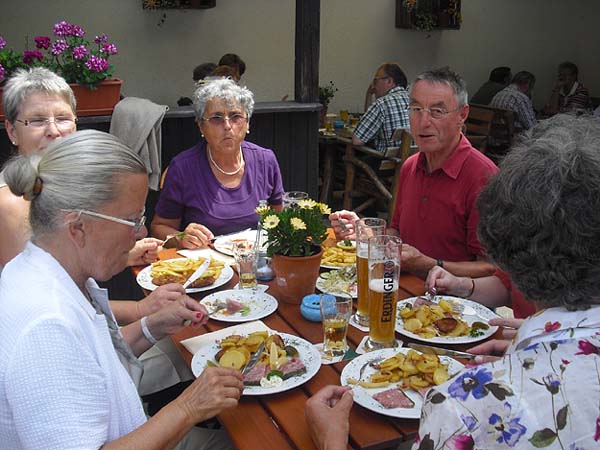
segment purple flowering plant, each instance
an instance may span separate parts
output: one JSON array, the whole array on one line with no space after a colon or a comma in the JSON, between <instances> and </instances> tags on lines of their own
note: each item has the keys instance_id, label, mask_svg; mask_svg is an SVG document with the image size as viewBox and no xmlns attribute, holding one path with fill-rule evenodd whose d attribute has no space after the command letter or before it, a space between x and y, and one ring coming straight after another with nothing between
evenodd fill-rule
<instances>
[{"instance_id":1,"label":"purple flowering plant","mask_svg":"<svg viewBox=\"0 0 600 450\"><path fill-rule=\"evenodd\" d=\"M117 54L118 50L115 44L110 42L106 35L95 36L92 42L85 38L85 31L81 26L63 21L55 24L53 28L53 38L46 36L35 36L34 41L35 49L27 49L22 54L6 48L6 42L0 35L0 85L15 69L39 66L46 67L63 77L69 83L77 83L95 90L100 82L112 76L114 68L109 62L110 57Z\"/></svg>"}]
</instances>

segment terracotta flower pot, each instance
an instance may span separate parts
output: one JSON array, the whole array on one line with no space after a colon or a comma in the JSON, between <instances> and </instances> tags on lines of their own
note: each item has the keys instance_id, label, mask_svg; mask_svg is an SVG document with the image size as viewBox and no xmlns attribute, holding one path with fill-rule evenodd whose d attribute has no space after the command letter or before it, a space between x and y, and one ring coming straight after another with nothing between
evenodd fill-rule
<instances>
[{"instance_id":1,"label":"terracotta flower pot","mask_svg":"<svg viewBox=\"0 0 600 450\"><path fill-rule=\"evenodd\" d=\"M314 293L317 279L319 274L322 252L321 248L318 254L306 257L291 257L279 255L274 255L272 259L272 266L275 273L275 282L278 292L278 298L286 303L297 304L301 304L303 296Z\"/></svg>"},{"instance_id":2,"label":"terracotta flower pot","mask_svg":"<svg viewBox=\"0 0 600 450\"><path fill-rule=\"evenodd\" d=\"M105 80L101 82L96 90L91 90L78 84L70 84L77 100L77 116L87 116L106 115L111 114L115 106L119 101L121 88L123 81L119 79L114 79L110 80Z\"/></svg>"}]
</instances>

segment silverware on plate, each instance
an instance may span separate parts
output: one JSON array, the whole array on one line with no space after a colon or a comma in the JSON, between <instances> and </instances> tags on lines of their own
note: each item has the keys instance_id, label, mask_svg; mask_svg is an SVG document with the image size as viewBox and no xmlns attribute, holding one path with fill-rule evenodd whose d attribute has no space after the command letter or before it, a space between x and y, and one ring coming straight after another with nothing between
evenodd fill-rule
<instances>
[{"instance_id":1,"label":"silverware on plate","mask_svg":"<svg viewBox=\"0 0 600 450\"><path fill-rule=\"evenodd\" d=\"M212 243L221 238L235 235L239 234L244 233L251 230L253 228L247 228L247 229L230 233L224 234L217 236L213 237L210 241Z\"/></svg>"},{"instance_id":2,"label":"silverware on plate","mask_svg":"<svg viewBox=\"0 0 600 450\"><path fill-rule=\"evenodd\" d=\"M456 357L471 360L477 355L469 353L432 346L421 344L413 343L409 343L408 347L426 354L431 354L441 356L445 356Z\"/></svg>"},{"instance_id":3,"label":"silverware on plate","mask_svg":"<svg viewBox=\"0 0 600 450\"><path fill-rule=\"evenodd\" d=\"M246 365L242 371L242 375L244 375L248 373L258 362L263 351L265 347L265 341L263 341L259 347L256 352L253 353L249 361Z\"/></svg>"}]
</instances>

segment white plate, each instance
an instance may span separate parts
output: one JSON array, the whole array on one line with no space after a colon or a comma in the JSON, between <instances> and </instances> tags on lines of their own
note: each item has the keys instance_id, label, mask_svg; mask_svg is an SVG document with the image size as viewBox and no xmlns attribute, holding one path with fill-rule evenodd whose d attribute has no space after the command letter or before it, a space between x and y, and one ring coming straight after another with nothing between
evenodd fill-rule
<instances>
[{"instance_id":1,"label":"white plate","mask_svg":"<svg viewBox=\"0 0 600 450\"><path fill-rule=\"evenodd\" d=\"M247 230L238 233L220 237L216 239L213 245L216 250L227 255L233 256L232 246L235 240L247 240L254 243L256 239L256 230Z\"/></svg>"},{"instance_id":2,"label":"white plate","mask_svg":"<svg viewBox=\"0 0 600 450\"><path fill-rule=\"evenodd\" d=\"M225 265L220 275L213 284L207 286L191 288L186 288L186 293L195 293L210 290L221 286L228 282L233 276L233 271L230 266ZM146 267L138 273L136 280L141 287L147 290L154 291L158 286L152 283L151 272L151 265ZM187 258L175 258L167 261L180 260L184 260Z\"/></svg>"},{"instance_id":3,"label":"white plate","mask_svg":"<svg viewBox=\"0 0 600 450\"><path fill-rule=\"evenodd\" d=\"M303 384L312 378L317 372L321 365L321 358L317 349L307 341L299 337L285 333L273 331L281 336L285 344L294 346L299 351L299 356L303 362L307 370L304 374L286 379L281 386L266 388L259 386L244 386L243 395L264 395L282 392L292 389ZM208 361L216 363L214 356L220 349L218 344L215 342L211 344L203 347L194 354L191 365L192 371L197 378L200 375L206 366Z\"/></svg>"},{"instance_id":4,"label":"white plate","mask_svg":"<svg viewBox=\"0 0 600 450\"><path fill-rule=\"evenodd\" d=\"M354 396L354 401L366 408L377 413L398 418L410 418L419 419L421 415L421 411L423 403L423 397L417 392L411 389L405 389L404 392L415 404L413 408L385 408L376 400L372 396L376 394L394 387L398 383L393 383L386 387L371 389L364 388L356 385L353 386ZM389 358L400 352L405 354L411 349L407 348L398 348L396 349L385 349L377 350L367 353L356 358L349 362L344 368L341 374L340 381L343 386L348 385L348 378L359 379L360 369L369 362L381 358ZM451 376L465 366L455 360L446 356L440 356L440 360L445 364L449 364L448 370ZM370 375L377 370L368 366L364 371L362 379L367 380Z\"/></svg>"},{"instance_id":5,"label":"white plate","mask_svg":"<svg viewBox=\"0 0 600 450\"><path fill-rule=\"evenodd\" d=\"M336 244L337 247L347 251L355 251L356 249L356 241L348 241L350 242L350 246L347 246L343 245L343 242L345 241L338 241Z\"/></svg>"},{"instance_id":6,"label":"white plate","mask_svg":"<svg viewBox=\"0 0 600 450\"><path fill-rule=\"evenodd\" d=\"M424 342L442 344L464 344L476 342L486 339L495 333L499 327L491 326L486 330L481 330L483 334L477 337L465 336L454 337L438 336L430 338L425 338L404 329L404 322L398 312L408 304L413 304L418 297L412 297L398 302L397 308L396 325L395 330L402 335ZM453 301L459 302L465 305L464 313L479 316L487 321L493 318L498 318L499 316L486 307L476 302L461 298L444 295L440 295L435 297L437 301L444 298ZM464 319L469 325L476 321L481 321L481 319L472 316L468 316Z\"/></svg>"},{"instance_id":7,"label":"white plate","mask_svg":"<svg viewBox=\"0 0 600 450\"><path fill-rule=\"evenodd\" d=\"M328 291L324 286L324 282L325 284L326 280L320 277L317 280L316 284L316 288L320 291L326 293L332 293L330 294L336 293L333 291ZM358 292L357 283L354 283L351 287L350 292L345 292L353 297L351 298L357 298L358 294Z\"/></svg>"},{"instance_id":8,"label":"white plate","mask_svg":"<svg viewBox=\"0 0 600 450\"><path fill-rule=\"evenodd\" d=\"M209 295L200 301L210 312L214 307L215 303L219 301L224 302L228 299L232 299L249 307L249 311L245 316L241 310L231 315L227 314L225 309L218 311L209 318L225 322L248 322L266 317L275 311L278 306L277 300L272 296L266 293L250 289L233 289L229 290L221 291Z\"/></svg>"}]
</instances>

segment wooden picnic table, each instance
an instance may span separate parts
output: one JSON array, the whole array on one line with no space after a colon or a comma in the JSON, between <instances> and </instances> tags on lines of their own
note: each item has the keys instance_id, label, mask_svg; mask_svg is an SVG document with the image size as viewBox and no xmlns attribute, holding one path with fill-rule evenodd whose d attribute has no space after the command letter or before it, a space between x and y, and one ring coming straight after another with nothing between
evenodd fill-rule
<instances>
[{"instance_id":1,"label":"wooden picnic table","mask_svg":"<svg viewBox=\"0 0 600 450\"><path fill-rule=\"evenodd\" d=\"M237 408L220 413L218 418L239 450L306 450L315 449L304 416L304 407L307 399L327 384L339 384L341 372L348 361L322 366L314 377L302 386L277 394L261 396L243 396ZM401 442L413 439L418 428L418 419L397 419L374 413L355 403L351 411L349 449L371 450L396 448ZM300 315L300 305L279 302L278 310L262 320L269 327L274 330L299 336L312 343L323 342L322 323L309 322ZM189 327L172 336L173 341L185 360L191 365L192 355L180 342L203 333L219 330L231 324L210 320L205 327ZM422 295L424 291L424 284L422 279L410 274L402 274L400 280L399 299ZM348 344L355 349L366 334L350 325L348 333ZM234 288L238 281L237 273L227 284L215 290L191 295L193 297L199 299L212 292ZM267 292L278 299L277 286L273 282ZM454 346L451 347L462 351L466 346ZM405 343L411 340L397 335ZM161 255L161 260L175 255Z\"/></svg>"}]
</instances>

